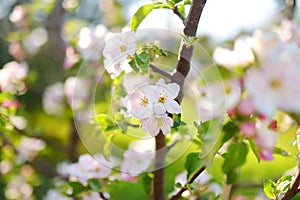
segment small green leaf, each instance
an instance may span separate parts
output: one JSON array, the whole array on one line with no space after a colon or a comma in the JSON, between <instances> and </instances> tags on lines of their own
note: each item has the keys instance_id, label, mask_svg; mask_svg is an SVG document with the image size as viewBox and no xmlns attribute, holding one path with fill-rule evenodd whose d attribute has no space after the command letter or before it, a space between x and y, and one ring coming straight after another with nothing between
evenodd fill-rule
<instances>
[{"instance_id":1,"label":"small green leaf","mask_svg":"<svg viewBox=\"0 0 300 200\"><path fill-rule=\"evenodd\" d=\"M143 183L143 187L146 193L149 194L150 194L151 190L151 186L152 180L154 176L153 173L145 173L147 174L143 174L142 178L141 176Z\"/></svg>"},{"instance_id":2,"label":"small green leaf","mask_svg":"<svg viewBox=\"0 0 300 200\"><path fill-rule=\"evenodd\" d=\"M103 148L103 154L105 159L109 161L110 161L110 154L112 141L115 135L116 134L109 134L106 139L106 141Z\"/></svg>"},{"instance_id":3,"label":"small green leaf","mask_svg":"<svg viewBox=\"0 0 300 200\"><path fill-rule=\"evenodd\" d=\"M132 31L136 31L141 22L145 19L148 14L153 10L155 6L152 4L147 4L139 8L135 14L133 16L130 23L130 27Z\"/></svg>"},{"instance_id":4,"label":"small green leaf","mask_svg":"<svg viewBox=\"0 0 300 200\"><path fill-rule=\"evenodd\" d=\"M223 132L222 143L224 143L231 139L233 137L238 133L239 129L238 125L234 122L232 121L230 121L226 123L223 127Z\"/></svg>"},{"instance_id":5,"label":"small green leaf","mask_svg":"<svg viewBox=\"0 0 300 200\"><path fill-rule=\"evenodd\" d=\"M258 162L259 164L261 160L259 156L258 149L254 141L250 140L249 141L250 147L256 158Z\"/></svg>"},{"instance_id":6,"label":"small green leaf","mask_svg":"<svg viewBox=\"0 0 300 200\"><path fill-rule=\"evenodd\" d=\"M101 181L97 179L90 179L88 182L89 187L93 190L96 191L100 191L101 187Z\"/></svg>"},{"instance_id":7,"label":"small green leaf","mask_svg":"<svg viewBox=\"0 0 300 200\"><path fill-rule=\"evenodd\" d=\"M131 60L129 63L129 64L133 70L137 73L139 73L140 70L139 69L136 64L135 60Z\"/></svg>"},{"instance_id":8,"label":"small green leaf","mask_svg":"<svg viewBox=\"0 0 300 200\"><path fill-rule=\"evenodd\" d=\"M186 160L185 164L185 168L187 171L187 179L189 179L192 174L202 165L202 161L200 157L200 153L196 152L188 154Z\"/></svg>"},{"instance_id":9,"label":"small green leaf","mask_svg":"<svg viewBox=\"0 0 300 200\"><path fill-rule=\"evenodd\" d=\"M290 175L286 175L282 177L277 181L277 185L276 190L282 193L287 191L290 186L291 182L293 177Z\"/></svg>"},{"instance_id":10,"label":"small green leaf","mask_svg":"<svg viewBox=\"0 0 300 200\"><path fill-rule=\"evenodd\" d=\"M242 142L238 142L240 143L233 143L228 146L227 151L227 152L223 154L223 156L225 160L222 167L223 172L227 175L227 182L228 184L232 184L237 178L237 172L238 168L242 166L245 163L247 154L248 152L248 148L246 144Z\"/></svg>"},{"instance_id":11,"label":"small green leaf","mask_svg":"<svg viewBox=\"0 0 300 200\"><path fill-rule=\"evenodd\" d=\"M95 116L94 119L97 122L100 127L100 129L104 131L108 131L118 129L118 125L113 121L112 117L106 114L99 114Z\"/></svg>"},{"instance_id":12,"label":"small green leaf","mask_svg":"<svg viewBox=\"0 0 300 200\"><path fill-rule=\"evenodd\" d=\"M134 56L135 62L138 67L143 71L147 71L147 67L148 68L150 63L150 59L149 55L145 52L143 52L139 54L135 53Z\"/></svg>"},{"instance_id":13,"label":"small green leaf","mask_svg":"<svg viewBox=\"0 0 300 200\"><path fill-rule=\"evenodd\" d=\"M288 152L283 149L278 147L274 147L273 150L273 154L276 154L287 157L291 156L291 153Z\"/></svg>"},{"instance_id":14,"label":"small green leaf","mask_svg":"<svg viewBox=\"0 0 300 200\"><path fill-rule=\"evenodd\" d=\"M87 188L79 182L68 182L68 184L71 188L72 186L72 192L71 196L74 196L84 191L88 190L88 188Z\"/></svg>"},{"instance_id":15,"label":"small green leaf","mask_svg":"<svg viewBox=\"0 0 300 200\"><path fill-rule=\"evenodd\" d=\"M275 195L276 185L272 180L268 179L264 179L263 183L264 189L264 191L267 197L273 199Z\"/></svg>"},{"instance_id":16,"label":"small green leaf","mask_svg":"<svg viewBox=\"0 0 300 200\"><path fill-rule=\"evenodd\" d=\"M182 188L183 187L181 183L180 182L176 182L174 186L177 188Z\"/></svg>"},{"instance_id":17,"label":"small green leaf","mask_svg":"<svg viewBox=\"0 0 300 200\"><path fill-rule=\"evenodd\" d=\"M183 34L180 34L184 40L184 45L188 48L189 48L197 43L199 39L196 37L190 37Z\"/></svg>"}]
</instances>

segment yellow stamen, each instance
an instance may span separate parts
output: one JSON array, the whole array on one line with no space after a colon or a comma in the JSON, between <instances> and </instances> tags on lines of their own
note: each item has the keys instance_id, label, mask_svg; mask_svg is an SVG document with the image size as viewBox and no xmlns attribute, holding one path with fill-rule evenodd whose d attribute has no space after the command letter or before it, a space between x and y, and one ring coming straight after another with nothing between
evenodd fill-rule
<instances>
[{"instance_id":1,"label":"yellow stamen","mask_svg":"<svg viewBox=\"0 0 300 200\"><path fill-rule=\"evenodd\" d=\"M149 106L148 105L148 100L145 96L141 99L141 103L140 104L145 107Z\"/></svg>"}]
</instances>

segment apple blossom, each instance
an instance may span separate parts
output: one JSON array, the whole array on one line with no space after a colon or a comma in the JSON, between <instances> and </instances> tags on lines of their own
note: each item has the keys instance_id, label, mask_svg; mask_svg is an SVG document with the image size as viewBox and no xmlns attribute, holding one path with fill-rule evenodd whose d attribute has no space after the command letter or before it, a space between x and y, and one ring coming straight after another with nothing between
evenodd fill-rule
<instances>
[{"instance_id":1,"label":"apple blossom","mask_svg":"<svg viewBox=\"0 0 300 200\"><path fill-rule=\"evenodd\" d=\"M33 190L32 186L27 182L24 176L20 175L15 175L17 176L13 176L13 177L7 185L6 188L5 195L7 199L20 199L33 200L32 196Z\"/></svg>"},{"instance_id":2,"label":"apple blossom","mask_svg":"<svg viewBox=\"0 0 300 200\"><path fill-rule=\"evenodd\" d=\"M9 116L9 119L12 125L17 128L17 129L22 130L26 128L28 122L27 121L24 117L20 116L13 115Z\"/></svg>"},{"instance_id":3,"label":"apple blossom","mask_svg":"<svg viewBox=\"0 0 300 200\"><path fill-rule=\"evenodd\" d=\"M90 155L88 154L84 154L79 157L79 161L76 163L70 164L68 167L69 180L75 180L81 182L82 184L86 184L89 179L98 178L106 178L110 175L111 171L111 168L110 168L94 158Z\"/></svg>"},{"instance_id":4,"label":"apple blossom","mask_svg":"<svg viewBox=\"0 0 300 200\"><path fill-rule=\"evenodd\" d=\"M53 189L49 189L51 190L48 190L46 196L44 196L43 200L55 200L53 199L58 200L71 200L72 198L64 196L58 191Z\"/></svg>"},{"instance_id":5,"label":"apple blossom","mask_svg":"<svg viewBox=\"0 0 300 200\"><path fill-rule=\"evenodd\" d=\"M42 102L44 111L48 114L61 115L63 111L64 105L63 106L64 98L64 87L63 83L58 82L48 87L47 86L43 94L43 98Z\"/></svg>"},{"instance_id":6,"label":"apple blossom","mask_svg":"<svg viewBox=\"0 0 300 200\"><path fill-rule=\"evenodd\" d=\"M243 122L240 126L240 130L241 134L248 138L252 138L255 134L256 130L255 124L252 122Z\"/></svg>"},{"instance_id":7,"label":"apple blossom","mask_svg":"<svg viewBox=\"0 0 300 200\"><path fill-rule=\"evenodd\" d=\"M23 62L21 63L15 62L17 61L11 61L13 62L6 63L0 71L0 90L3 92L8 92L12 94L21 94L25 93L26 89L25 85L23 81L24 80L27 74L28 68L27 64Z\"/></svg>"},{"instance_id":8,"label":"apple blossom","mask_svg":"<svg viewBox=\"0 0 300 200\"><path fill-rule=\"evenodd\" d=\"M158 135L159 131L161 130L164 135L165 135L171 132L171 128L173 125L173 119L169 117L168 116L167 114L164 114L160 115L153 115L147 118L142 119L141 121L142 127L144 131L150 133L151 136L155 136Z\"/></svg>"},{"instance_id":9,"label":"apple blossom","mask_svg":"<svg viewBox=\"0 0 300 200\"><path fill-rule=\"evenodd\" d=\"M241 67L245 67L254 62L254 55L252 51L247 42L250 38L240 38L236 40L235 39L233 50L226 49L221 47L217 47L214 51L213 54L213 58L217 64L219 64L227 68L231 68L241 66Z\"/></svg>"},{"instance_id":10,"label":"apple blossom","mask_svg":"<svg viewBox=\"0 0 300 200\"><path fill-rule=\"evenodd\" d=\"M82 78L76 77L70 77L65 81L64 86L64 92L67 98L67 101L71 108L75 110L81 108L88 98L89 94L89 85L87 81Z\"/></svg>"},{"instance_id":11,"label":"apple blossom","mask_svg":"<svg viewBox=\"0 0 300 200\"><path fill-rule=\"evenodd\" d=\"M85 193L84 192L82 199L83 200L100 200L101 199L99 193L97 192L90 191Z\"/></svg>"},{"instance_id":12,"label":"apple blossom","mask_svg":"<svg viewBox=\"0 0 300 200\"><path fill-rule=\"evenodd\" d=\"M107 33L107 29L104 25L100 24L95 27L96 28L91 28L85 27L80 30L78 44L78 48L83 58L89 61L93 61L97 60L101 57L101 53L100 48L97 48L99 44L103 43L105 38L105 34Z\"/></svg>"},{"instance_id":13,"label":"apple blossom","mask_svg":"<svg viewBox=\"0 0 300 200\"><path fill-rule=\"evenodd\" d=\"M122 177L122 178L126 178L126 180L131 180L133 176L134 177L137 176L141 173L147 171L145 170L149 169L150 165L152 162L153 153L151 152L143 152L145 153L138 152L132 149L128 149L124 154L124 159L121 165Z\"/></svg>"},{"instance_id":14,"label":"apple blossom","mask_svg":"<svg viewBox=\"0 0 300 200\"><path fill-rule=\"evenodd\" d=\"M240 114L244 116L250 116L250 115L255 113L255 106L254 106L252 98L248 97L248 98L242 100L239 105L238 108L239 115Z\"/></svg>"},{"instance_id":15,"label":"apple blossom","mask_svg":"<svg viewBox=\"0 0 300 200\"><path fill-rule=\"evenodd\" d=\"M26 137L22 137L22 138L19 145L18 144L17 151L18 153L17 158L16 158L18 162L30 161L37 155L38 151L39 151L45 148L46 145L45 142L39 139Z\"/></svg>"},{"instance_id":16,"label":"apple blossom","mask_svg":"<svg viewBox=\"0 0 300 200\"><path fill-rule=\"evenodd\" d=\"M126 73L130 73L132 70L127 60L128 55L132 56L135 53L136 49L135 41L136 43L135 32L126 31L125 32L119 33L108 33L105 38L105 46L103 52L104 58L105 56L104 64L105 68L112 78L116 78L123 71Z\"/></svg>"}]
</instances>

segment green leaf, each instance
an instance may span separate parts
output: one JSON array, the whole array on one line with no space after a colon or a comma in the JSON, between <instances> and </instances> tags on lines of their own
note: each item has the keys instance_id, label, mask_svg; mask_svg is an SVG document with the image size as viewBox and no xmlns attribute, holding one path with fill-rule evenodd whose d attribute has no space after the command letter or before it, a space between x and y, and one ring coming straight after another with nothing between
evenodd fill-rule
<instances>
[{"instance_id":1,"label":"green leaf","mask_svg":"<svg viewBox=\"0 0 300 200\"><path fill-rule=\"evenodd\" d=\"M148 54L145 52L143 52L139 54L135 53L134 56L135 62L138 67L144 72L147 72L147 70L149 66L150 62L150 58Z\"/></svg>"},{"instance_id":2,"label":"green leaf","mask_svg":"<svg viewBox=\"0 0 300 200\"><path fill-rule=\"evenodd\" d=\"M176 182L174 186L177 188L182 188L183 187L181 183L180 182Z\"/></svg>"},{"instance_id":3,"label":"green leaf","mask_svg":"<svg viewBox=\"0 0 300 200\"><path fill-rule=\"evenodd\" d=\"M150 194L151 190L151 186L152 180L154 177L153 173L147 173L142 176L143 186L144 189L147 194Z\"/></svg>"},{"instance_id":4,"label":"green leaf","mask_svg":"<svg viewBox=\"0 0 300 200\"><path fill-rule=\"evenodd\" d=\"M282 177L277 181L277 185L276 189L277 191L283 193L281 192L286 192L290 186L291 182L293 177L290 175L286 175Z\"/></svg>"},{"instance_id":5,"label":"green leaf","mask_svg":"<svg viewBox=\"0 0 300 200\"><path fill-rule=\"evenodd\" d=\"M106 139L106 141L103 148L103 154L105 159L109 161L110 161L110 152L112 141L115 135L116 134L109 134Z\"/></svg>"},{"instance_id":6,"label":"green leaf","mask_svg":"<svg viewBox=\"0 0 300 200\"><path fill-rule=\"evenodd\" d=\"M72 186L72 192L71 196L75 196L80 193L89 189L87 188L79 182L68 182L68 184L71 188Z\"/></svg>"},{"instance_id":7,"label":"green leaf","mask_svg":"<svg viewBox=\"0 0 300 200\"><path fill-rule=\"evenodd\" d=\"M250 140L249 141L250 147L256 158L258 162L259 164L261 160L259 156L258 149L254 141Z\"/></svg>"},{"instance_id":8,"label":"green leaf","mask_svg":"<svg viewBox=\"0 0 300 200\"><path fill-rule=\"evenodd\" d=\"M230 184L231 184L236 181L236 180L238 176L237 172L239 167L240 167L245 163L247 154L248 152L248 148L246 144L242 142L238 142L240 143L233 143L228 146L227 151L227 152L223 154L223 156L225 160L222 167L223 172L227 175L227 183Z\"/></svg>"},{"instance_id":9,"label":"green leaf","mask_svg":"<svg viewBox=\"0 0 300 200\"><path fill-rule=\"evenodd\" d=\"M135 60L131 60L129 63L129 64L133 70L137 73L139 73L140 70L139 69L136 64Z\"/></svg>"},{"instance_id":10,"label":"green leaf","mask_svg":"<svg viewBox=\"0 0 300 200\"><path fill-rule=\"evenodd\" d=\"M273 150L273 154L276 154L287 157L291 156L292 154L288 152L283 149L278 147L274 147Z\"/></svg>"},{"instance_id":11,"label":"green leaf","mask_svg":"<svg viewBox=\"0 0 300 200\"><path fill-rule=\"evenodd\" d=\"M275 198L273 197L277 195L275 193L276 187L275 181L274 183L272 180L268 179L264 179L263 183L264 189L264 191L267 197L270 198Z\"/></svg>"},{"instance_id":12,"label":"green leaf","mask_svg":"<svg viewBox=\"0 0 300 200\"><path fill-rule=\"evenodd\" d=\"M183 34L180 34L184 40L184 45L188 48L192 46L197 43L199 39L196 37L190 37Z\"/></svg>"},{"instance_id":13,"label":"green leaf","mask_svg":"<svg viewBox=\"0 0 300 200\"><path fill-rule=\"evenodd\" d=\"M92 190L96 191L100 191L101 187L101 181L97 179L91 179L88 181L88 185Z\"/></svg>"},{"instance_id":14,"label":"green leaf","mask_svg":"<svg viewBox=\"0 0 300 200\"><path fill-rule=\"evenodd\" d=\"M181 114L173 114L173 122L174 120L172 128L176 128L181 126L186 125L186 123L182 121L181 120Z\"/></svg>"},{"instance_id":15,"label":"green leaf","mask_svg":"<svg viewBox=\"0 0 300 200\"><path fill-rule=\"evenodd\" d=\"M223 130L222 143L224 143L231 139L233 137L238 133L239 129L238 125L234 122L232 121L227 122L223 127Z\"/></svg>"},{"instance_id":16,"label":"green leaf","mask_svg":"<svg viewBox=\"0 0 300 200\"><path fill-rule=\"evenodd\" d=\"M196 152L192 153L189 153L187 156L185 164L185 168L187 171L187 179L189 179L192 174L202 165L202 161L200 157L200 153Z\"/></svg>"},{"instance_id":17,"label":"green leaf","mask_svg":"<svg viewBox=\"0 0 300 200\"><path fill-rule=\"evenodd\" d=\"M106 131L113 130L118 128L117 124L113 121L112 117L106 114L99 114L95 116L94 119L98 124L99 125L101 130Z\"/></svg>"},{"instance_id":18,"label":"green leaf","mask_svg":"<svg viewBox=\"0 0 300 200\"><path fill-rule=\"evenodd\" d=\"M132 31L136 31L141 22L146 18L146 16L156 7L152 4L147 4L143 6L138 9L136 13L135 13L131 19L130 26L130 27Z\"/></svg>"}]
</instances>

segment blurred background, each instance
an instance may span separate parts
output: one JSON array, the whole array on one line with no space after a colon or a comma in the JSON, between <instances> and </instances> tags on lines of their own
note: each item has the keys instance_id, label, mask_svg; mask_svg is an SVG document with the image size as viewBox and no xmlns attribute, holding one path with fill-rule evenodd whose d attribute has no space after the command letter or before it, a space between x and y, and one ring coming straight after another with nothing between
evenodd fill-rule
<instances>
[{"instance_id":1,"label":"blurred background","mask_svg":"<svg viewBox=\"0 0 300 200\"><path fill-rule=\"evenodd\" d=\"M4 69L8 63L17 67L11 73L17 76L15 84L17 88L7 94L1 93L0 98L2 104L1 113L8 113L21 118L10 119L14 127L7 127L6 119L1 117L1 132L11 139L11 143L20 151L29 152L39 152L38 156L25 154L22 158L15 159L16 153L13 148L7 147L5 138L1 137L0 164L0 199L42 199L46 194L48 189L56 185L53 179L57 174L56 165L63 161L73 162L86 150L79 140L74 125L68 90L62 84L76 75L78 70L83 63L90 66L90 73L93 77L93 70L102 65L102 60L96 56L86 56L93 47L104 40L104 33L109 32L119 32L129 24L131 17L141 5L153 1L141 0L0 0L0 69ZM289 14L284 0L208 0L199 24L198 35L201 39L202 44L210 53L218 44L231 43L234 38L246 33L251 35L255 29L267 30L279 25L285 16L293 15L294 20L298 25L300 21L300 10L299 6ZM296 165L295 160L291 158L276 157L274 161L257 163L255 155L249 155L246 165L242 168L240 181L235 188L235 193L246 195L248 199L254 199L261 190L262 177L277 178L286 170ZM139 28L157 28L173 30L181 32L183 26L180 20L168 9L156 9L148 15ZM142 182L111 186L108 190L112 191L112 199L122 199L122 195L126 192L129 199L144 199L147 194L142 189ZM101 97L96 106L99 112L107 112L111 82L103 80L102 85L97 94ZM167 168L167 181L168 185L166 189L169 193L173 191L174 176L183 170L184 157ZM296 127L287 127L279 142L279 146L289 144ZM221 160L217 160L210 170L215 179L222 180L221 165ZM26 142L24 138L34 138L38 140ZM4 99L9 99L8 105L3 106ZM65 94L56 89L63 87ZM88 86L82 86L82 91L87 90ZM22 72L26 74L26 78L22 78Z\"/></svg>"}]
</instances>

